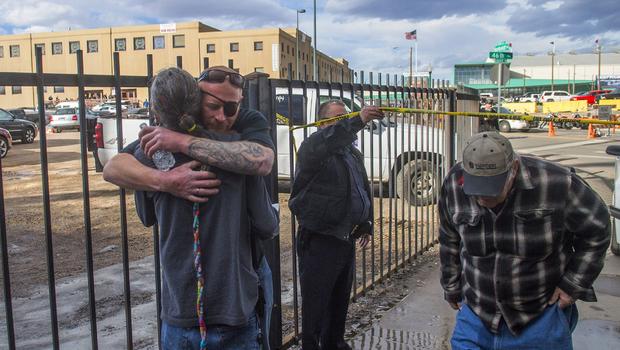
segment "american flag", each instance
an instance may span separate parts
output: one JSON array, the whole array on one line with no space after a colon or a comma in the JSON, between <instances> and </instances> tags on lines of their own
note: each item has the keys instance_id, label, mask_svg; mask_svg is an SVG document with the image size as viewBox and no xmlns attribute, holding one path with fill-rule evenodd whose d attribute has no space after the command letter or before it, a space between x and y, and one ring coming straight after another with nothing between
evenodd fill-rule
<instances>
[{"instance_id":1,"label":"american flag","mask_svg":"<svg viewBox=\"0 0 620 350\"><path fill-rule=\"evenodd\" d=\"M413 31L405 33L405 39L408 40L417 40L417 30L413 30Z\"/></svg>"}]
</instances>

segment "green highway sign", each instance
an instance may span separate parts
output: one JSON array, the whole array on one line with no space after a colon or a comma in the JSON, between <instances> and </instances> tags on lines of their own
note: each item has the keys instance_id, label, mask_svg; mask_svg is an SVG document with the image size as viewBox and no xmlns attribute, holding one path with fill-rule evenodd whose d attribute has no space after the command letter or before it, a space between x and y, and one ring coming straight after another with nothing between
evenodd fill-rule
<instances>
[{"instance_id":1,"label":"green highway sign","mask_svg":"<svg viewBox=\"0 0 620 350\"><path fill-rule=\"evenodd\" d=\"M510 60L512 60L513 56L513 52L503 52L491 51L493 52L489 52L489 58L495 59L496 62L500 63L504 63Z\"/></svg>"}]
</instances>

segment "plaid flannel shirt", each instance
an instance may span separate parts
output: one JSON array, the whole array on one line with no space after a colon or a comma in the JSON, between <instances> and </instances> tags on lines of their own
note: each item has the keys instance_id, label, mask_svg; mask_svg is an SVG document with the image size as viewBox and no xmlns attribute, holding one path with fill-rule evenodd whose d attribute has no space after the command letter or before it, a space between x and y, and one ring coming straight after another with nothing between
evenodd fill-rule
<instances>
[{"instance_id":1,"label":"plaid flannel shirt","mask_svg":"<svg viewBox=\"0 0 620 350\"><path fill-rule=\"evenodd\" d=\"M606 251L610 241L610 218L606 204L585 182L570 169L535 157L519 156L520 164L513 187L499 212L479 206L474 198L463 193L463 170L461 162L452 168L443 183L439 200L441 280L446 300L453 302L464 302L471 307L490 331L497 333L502 318L513 334L517 334L531 321L543 312L556 287L560 288L576 300L597 301L591 285L602 269Z\"/></svg>"}]
</instances>

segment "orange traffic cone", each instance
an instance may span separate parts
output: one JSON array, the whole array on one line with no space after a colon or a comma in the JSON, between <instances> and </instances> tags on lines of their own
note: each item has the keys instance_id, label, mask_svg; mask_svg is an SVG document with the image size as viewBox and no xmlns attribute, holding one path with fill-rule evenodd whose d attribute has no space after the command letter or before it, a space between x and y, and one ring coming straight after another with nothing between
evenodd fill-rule
<instances>
[{"instance_id":1,"label":"orange traffic cone","mask_svg":"<svg viewBox=\"0 0 620 350\"><path fill-rule=\"evenodd\" d=\"M555 129L552 121L549 122L548 132L548 136L552 137L557 135L556 134Z\"/></svg>"},{"instance_id":2,"label":"orange traffic cone","mask_svg":"<svg viewBox=\"0 0 620 350\"><path fill-rule=\"evenodd\" d=\"M595 129L593 126L594 125L590 123L588 127L588 134L587 138L589 139L593 139L597 137Z\"/></svg>"}]
</instances>

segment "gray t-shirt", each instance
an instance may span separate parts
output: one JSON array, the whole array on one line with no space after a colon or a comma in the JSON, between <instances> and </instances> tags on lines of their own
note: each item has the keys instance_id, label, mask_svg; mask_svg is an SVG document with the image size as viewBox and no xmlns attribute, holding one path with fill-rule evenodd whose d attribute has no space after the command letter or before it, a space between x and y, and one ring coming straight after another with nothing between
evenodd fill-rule
<instances>
[{"instance_id":1,"label":"gray t-shirt","mask_svg":"<svg viewBox=\"0 0 620 350\"><path fill-rule=\"evenodd\" d=\"M262 239L269 238L277 233L277 216L271 205L262 177L241 175L212 167L211 169L222 182L219 193L200 206L200 233L203 271L205 279L205 312L207 325L244 325L255 308L258 294L258 279L252 265L250 228ZM198 327L196 311L196 282L193 252L193 203L168 193L138 192L136 194L136 207L144 223L148 224L142 216L153 206L160 232L160 252L162 271L162 320L176 326L185 327ZM133 155L144 164L154 167L152 161L145 156L138 146ZM175 154L176 166L189 161L189 157ZM227 135L232 138L239 136Z\"/></svg>"}]
</instances>

